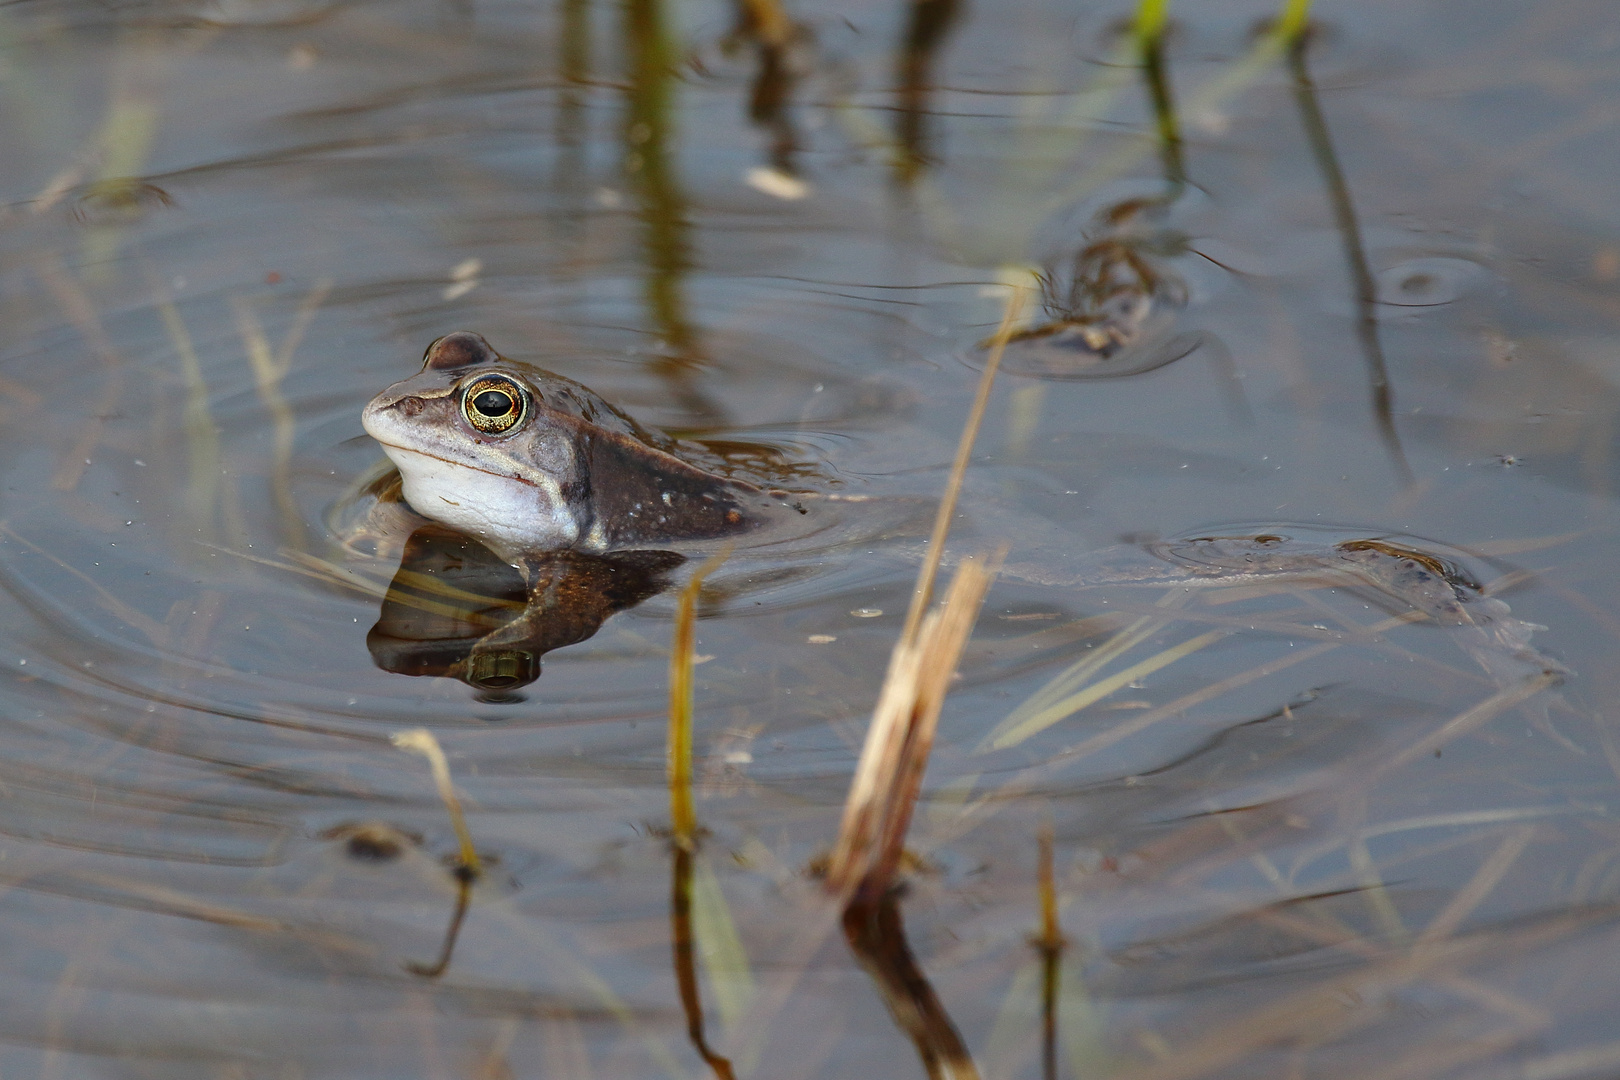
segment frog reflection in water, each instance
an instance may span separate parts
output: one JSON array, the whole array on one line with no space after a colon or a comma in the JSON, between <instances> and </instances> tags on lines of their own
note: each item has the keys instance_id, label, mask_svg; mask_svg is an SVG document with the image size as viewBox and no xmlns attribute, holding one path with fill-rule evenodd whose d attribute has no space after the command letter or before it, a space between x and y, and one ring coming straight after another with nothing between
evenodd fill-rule
<instances>
[{"instance_id":1,"label":"frog reflection in water","mask_svg":"<svg viewBox=\"0 0 1620 1080\"><path fill-rule=\"evenodd\" d=\"M629 608L668 587L668 575L685 561L680 554L664 551L634 551L597 555L569 550L527 556L521 572L475 540L433 523L417 528L405 542L400 563L366 643L378 667L403 675L458 677L484 692L486 700L501 700L539 676L544 653L589 639L613 613Z\"/></svg>"},{"instance_id":2,"label":"frog reflection in water","mask_svg":"<svg viewBox=\"0 0 1620 1080\"><path fill-rule=\"evenodd\" d=\"M580 384L501 357L478 335L461 331L436 340L427 351L422 372L379 393L364 410L363 424L399 469L403 499L419 514L478 540L498 557L485 567L473 559L474 576L514 567L523 575L527 595L516 585L474 591L495 598L488 610L522 611L505 624L476 638L464 664L418 663L388 641L413 640L411 635L381 634L391 670L454 674L482 687L516 686L538 675L538 650L586 639L607 616L657 592L683 557L669 552L633 551L741 537L803 510L789 495L720 475L676 455L678 444L645 430ZM1128 585L1203 587L1281 580L1346 587L1383 596L1455 630L1459 644L1501 684L1563 671L1529 644L1535 626L1518 619L1449 560L1416 546L1377 537L1306 535L1296 538L1259 530L1249 535L1195 537L1113 549L1046 565L1009 563L1003 572L1026 581L1056 586Z\"/></svg>"}]
</instances>

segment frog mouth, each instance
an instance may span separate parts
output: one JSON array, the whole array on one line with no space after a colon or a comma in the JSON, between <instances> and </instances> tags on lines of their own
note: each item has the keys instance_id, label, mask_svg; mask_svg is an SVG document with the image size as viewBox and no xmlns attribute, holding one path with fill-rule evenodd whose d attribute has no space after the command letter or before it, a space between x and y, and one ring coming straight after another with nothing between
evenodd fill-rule
<instances>
[{"instance_id":1,"label":"frog mouth","mask_svg":"<svg viewBox=\"0 0 1620 1080\"><path fill-rule=\"evenodd\" d=\"M388 450L398 451L431 459L446 465L477 471L496 478L535 487L539 486L535 481L505 472L499 472L463 461L449 458L413 447L409 447L378 439L378 443Z\"/></svg>"}]
</instances>

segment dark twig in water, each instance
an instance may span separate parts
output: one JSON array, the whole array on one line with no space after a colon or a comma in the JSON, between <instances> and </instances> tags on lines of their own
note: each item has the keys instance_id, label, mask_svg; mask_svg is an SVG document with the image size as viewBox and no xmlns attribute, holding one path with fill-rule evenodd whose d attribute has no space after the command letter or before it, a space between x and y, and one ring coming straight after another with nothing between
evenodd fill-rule
<instances>
[{"instance_id":1,"label":"dark twig in water","mask_svg":"<svg viewBox=\"0 0 1620 1080\"><path fill-rule=\"evenodd\" d=\"M1374 417L1401 483L1410 485L1414 479L1393 419L1393 394L1381 341L1377 305L1377 288L1364 248L1354 203L1330 136L1305 59L1311 37L1302 24L1295 27L1288 51L1288 62L1294 81L1296 102L1312 153L1322 174L1352 281L1357 334L1367 366ZM1287 24L1278 26L1278 34L1287 32ZM1291 4L1284 20L1295 6Z\"/></svg>"}]
</instances>

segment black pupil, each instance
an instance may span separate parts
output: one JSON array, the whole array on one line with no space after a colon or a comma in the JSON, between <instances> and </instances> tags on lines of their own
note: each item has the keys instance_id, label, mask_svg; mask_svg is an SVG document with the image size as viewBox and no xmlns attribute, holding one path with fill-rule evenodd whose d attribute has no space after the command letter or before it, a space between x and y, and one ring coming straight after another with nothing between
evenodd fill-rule
<instances>
[{"instance_id":1,"label":"black pupil","mask_svg":"<svg viewBox=\"0 0 1620 1080\"><path fill-rule=\"evenodd\" d=\"M475 396L472 403L475 410L486 417L499 417L504 416L511 412L513 407L513 400L510 394L497 390L487 390Z\"/></svg>"}]
</instances>

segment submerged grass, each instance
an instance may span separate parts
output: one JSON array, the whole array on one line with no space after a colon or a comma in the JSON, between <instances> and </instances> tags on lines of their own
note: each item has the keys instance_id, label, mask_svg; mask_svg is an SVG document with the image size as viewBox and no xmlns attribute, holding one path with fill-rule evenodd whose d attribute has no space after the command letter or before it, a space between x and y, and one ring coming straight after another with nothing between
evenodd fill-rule
<instances>
[{"instance_id":1,"label":"submerged grass","mask_svg":"<svg viewBox=\"0 0 1620 1080\"><path fill-rule=\"evenodd\" d=\"M305 537L303 518L293 496L290 470L296 432L296 418L282 391L282 384L291 368L296 351L314 318L332 289L331 279L321 279L305 296L279 349L273 349L252 304L242 297L232 297L231 305L242 341L254 374L258 395L271 419L274 443L270 467L271 492L281 516L284 543L295 549L303 548Z\"/></svg>"}]
</instances>

